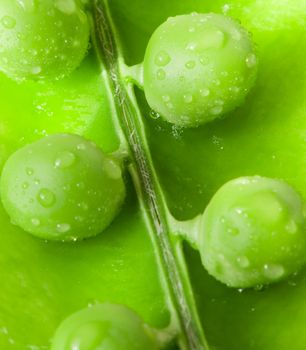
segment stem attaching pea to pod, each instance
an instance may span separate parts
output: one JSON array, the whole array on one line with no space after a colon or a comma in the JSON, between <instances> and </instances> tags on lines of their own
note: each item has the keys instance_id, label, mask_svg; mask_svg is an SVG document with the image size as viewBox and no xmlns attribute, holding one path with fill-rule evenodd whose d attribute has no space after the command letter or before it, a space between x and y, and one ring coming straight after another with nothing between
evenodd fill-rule
<instances>
[{"instance_id":1,"label":"stem attaching pea to pod","mask_svg":"<svg viewBox=\"0 0 306 350\"><path fill-rule=\"evenodd\" d=\"M13 223L34 235L49 240L74 241L97 235L105 229L112 221L120 209L125 197L125 187L121 167L122 159L106 155L92 142L77 135L67 134L55 134L23 147L10 156L3 169L0 184L2 202Z\"/></svg>"},{"instance_id":2,"label":"stem attaching pea to pod","mask_svg":"<svg viewBox=\"0 0 306 350\"><path fill-rule=\"evenodd\" d=\"M89 37L89 22L86 14L83 10L80 2L69 0L64 1L60 0L27 1L5 0L0 1L0 44L1 48L0 57L0 70L9 77L15 80L32 80L59 79L68 75L79 66L85 55L88 49Z\"/></svg>"},{"instance_id":3,"label":"stem attaching pea to pod","mask_svg":"<svg viewBox=\"0 0 306 350\"><path fill-rule=\"evenodd\" d=\"M197 14L183 15L170 18L156 29L149 41L145 54L143 66L143 83L145 95L149 106L166 120L171 123L186 127L194 127L216 119L239 106L253 85L255 80L257 68L257 60L250 34L236 21L223 15L210 13L212 14Z\"/></svg>"},{"instance_id":4,"label":"stem attaching pea to pod","mask_svg":"<svg viewBox=\"0 0 306 350\"><path fill-rule=\"evenodd\" d=\"M252 176L231 180L220 188L211 200L203 214L190 221L176 224L176 231L193 245L200 253L203 265L212 276L231 287L241 288L254 287L273 283L283 279L301 269L306 261L306 232L305 203L297 192L284 181L257 176Z\"/></svg>"}]
</instances>

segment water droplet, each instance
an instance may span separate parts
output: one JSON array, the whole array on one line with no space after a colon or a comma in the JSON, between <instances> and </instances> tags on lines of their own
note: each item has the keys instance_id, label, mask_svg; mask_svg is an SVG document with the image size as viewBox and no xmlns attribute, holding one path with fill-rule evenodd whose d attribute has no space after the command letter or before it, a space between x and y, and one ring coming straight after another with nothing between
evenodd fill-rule
<instances>
[{"instance_id":1,"label":"water droplet","mask_svg":"<svg viewBox=\"0 0 306 350\"><path fill-rule=\"evenodd\" d=\"M57 8L57 9L66 14L71 14L75 12L76 10L76 5L75 0L55 0L55 5Z\"/></svg>"},{"instance_id":2,"label":"water droplet","mask_svg":"<svg viewBox=\"0 0 306 350\"><path fill-rule=\"evenodd\" d=\"M207 56L201 56L200 59L200 63L205 66L209 63L209 60Z\"/></svg>"},{"instance_id":3,"label":"water droplet","mask_svg":"<svg viewBox=\"0 0 306 350\"><path fill-rule=\"evenodd\" d=\"M248 68L252 68L252 67L256 66L257 62L257 58L256 58L255 54L252 53L250 54L246 57L246 64Z\"/></svg>"},{"instance_id":4,"label":"water droplet","mask_svg":"<svg viewBox=\"0 0 306 350\"><path fill-rule=\"evenodd\" d=\"M237 228L233 227L229 227L227 230L228 233L234 236L238 235L239 234L239 230Z\"/></svg>"},{"instance_id":5,"label":"water droplet","mask_svg":"<svg viewBox=\"0 0 306 350\"><path fill-rule=\"evenodd\" d=\"M3 16L1 20L1 24L7 29L13 29L16 25L16 21L13 17L7 16Z\"/></svg>"},{"instance_id":6,"label":"water droplet","mask_svg":"<svg viewBox=\"0 0 306 350\"><path fill-rule=\"evenodd\" d=\"M231 33L233 39L237 41L241 40L241 32L238 30L233 30Z\"/></svg>"},{"instance_id":7,"label":"water droplet","mask_svg":"<svg viewBox=\"0 0 306 350\"><path fill-rule=\"evenodd\" d=\"M40 226L40 220L36 218L32 218L31 221L32 225L37 227Z\"/></svg>"},{"instance_id":8,"label":"water droplet","mask_svg":"<svg viewBox=\"0 0 306 350\"><path fill-rule=\"evenodd\" d=\"M196 64L195 61L188 61L185 65L186 68L189 69L193 69L194 68Z\"/></svg>"},{"instance_id":9,"label":"water droplet","mask_svg":"<svg viewBox=\"0 0 306 350\"><path fill-rule=\"evenodd\" d=\"M222 10L223 14L227 14L230 9L230 5L229 4L225 4L222 8Z\"/></svg>"},{"instance_id":10,"label":"water droplet","mask_svg":"<svg viewBox=\"0 0 306 350\"><path fill-rule=\"evenodd\" d=\"M71 166L72 166L76 159L76 157L74 153L67 151L63 151L65 152L60 153L56 159L54 163L54 166L57 168L67 168Z\"/></svg>"},{"instance_id":11,"label":"water droplet","mask_svg":"<svg viewBox=\"0 0 306 350\"><path fill-rule=\"evenodd\" d=\"M236 290L240 293L241 293L245 290L241 288L240 288Z\"/></svg>"},{"instance_id":12,"label":"water droplet","mask_svg":"<svg viewBox=\"0 0 306 350\"><path fill-rule=\"evenodd\" d=\"M218 29L212 28L206 30L204 35L203 36L201 46L202 49L219 49L223 47L225 43L225 34L221 31Z\"/></svg>"},{"instance_id":13,"label":"water droplet","mask_svg":"<svg viewBox=\"0 0 306 350\"><path fill-rule=\"evenodd\" d=\"M186 49L186 50L193 51L196 49L197 45L195 42L191 42L187 44Z\"/></svg>"},{"instance_id":14,"label":"water droplet","mask_svg":"<svg viewBox=\"0 0 306 350\"><path fill-rule=\"evenodd\" d=\"M217 115L221 114L223 110L222 106L216 106L212 108L211 107L210 113L213 115Z\"/></svg>"},{"instance_id":15,"label":"water droplet","mask_svg":"<svg viewBox=\"0 0 306 350\"><path fill-rule=\"evenodd\" d=\"M109 160L105 162L104 166L105 170L109 177L114 179L118 179L120 178L122 174L120 166L114 161L113 160Z\"/></svg>"},{"instance_id":16,"label":"water droplet","mask_svg":"<svg viewBox=\"0 0 306 350\"><path fill-rule=\"evenodd\" d=\"M191 32L195 32L195 28L196 27L192 26L190 27L189 27L188 31Z\"/></svg>"},{"instance_id":17,"label":"water droplet","mask_svg":"<svg viewBox=\"0 0 306 350\"><path fill-rule=\"evenodd\" d=\"M249 267L250 265L249 259L245 256L240 256L238 257L237 258L237 262L240 267L245 268Z\"/></svg>"},{"instance_id":18,"label":"water droplet","mask_svg":"<svg viewBox=\"0 0 306 350\"><path fill-rule=\"evenodd\" d=\"M263 289L263 285L262 284L258 284L254 286L254 290L257 291L262 291Z\"/></svg>"},{"instance_id":19,"label":"water droplet","mask_svg":"<svg viewBox=\"0 0 306 350\"><path fill-rule=\"evenodd\" d=\"M75 221L79 222L83 222L84 220L85 219L81 216L75 216L74 220L75 218Z\"/></svg>"},{"instance_id":20,"label":"water droplet","mask_svg":"<svg viewBox=\"0 0 306 350\"><path fill-rule=\"evenodd\" d=\"M153 110L150 111L150 116L152 119L156 119L160 118L160 114L157 112Z\"/></svg>"},{"instance_id":21,"label":"water droplet","mask_svg":"<svg viewBox=\"0 0 306 350\"><path fill-rule=\"evenodd\" d=\"M210 92L210 90L206 88L202 89L199 90L201 91L199 91L201 95L201 96L205 97L209 96Z\"/></svg>"},{"instance_id":22,"label":"water droplet","mask_svg":"<svg viewBox=\"0 0 306 350\"><path fill-rule=\"evenodd\" d=\"M169 63L171 59L169 55L166 51L160 51L156 56L154 61L156 65L161 66L165 66Z\"/></svg>"},{"instance_id":23,"label":"water droplet","mask_svg":"<svg viewBox=\"0 0 306 350\"><path fill-rule=\"evenodd\" d=\"M171 102L167 102L169 103L166 103L166 107L171 110L172 109L174 108L173 104Z\"/></svg>"},{"instance_id":24,"label":"water droplet","mask_svg":"<svg viewBox=\"0 0 306 350\"><path fill-rule=\"evenodd\" d=\"M77 146L78 151L79 150L85 150L86 149L86 145L83 143L79 144Z\"/></svg>"},{"instance_id":25,"label":"water droplet","mask_svg":"<svg viewBox=\"0 0 306 350\"><path fill-rule=\"evenodd\" d=\"M282 265L276 264L265 264L263 270L264 276L268 278L268 279L275 280L280 278L284 275L285 271L284 267Z\"/></svg>"},{"instance_id":26,"label":"water droplet","mask_svg":"<svg viewBox=\"0 0 306 350\"><path fill-rule=\"evenodd\" d=\"M162 98L164 102L169 102L170 100L170 96L168 95L163 95Z\"/></svg>"},{"instance_id":27,"label":"water droplet","mask_svg":"<svg viewBox=\"0 0 306 350\"><path fill-rule=\"evenodd\" d=\"M54 193L48 189L47 188L43 188L38 192L37 199L40 204L44 207L48 208L54 205L56 199Z\"/></svg>"},{"instance_id":28,"label":"water droplet","mask_svg":"<svg viewBox=\"0 0 306 350\"><path fill-rule=\"evenodd\" d=\"M30 185L26 182L25 181L22 185L23 190L24 189L27 189L29 186Z\"/></svg>"},{"instance_id":29,"label":"water droplet","mask_svg":"<svg viewBox=\"0 0 306 350\"><path fill-rule=\"evenodd\" d=\"M32 74L36 75L40 73L41 73L42 70L40 66L34 66L36 67L32 67L31 72Z\"/></svg>"},{"instance_id":30,"label":"water droplet","mask_svg":"<svg viewBox=\"0 0 306 350\"><path fill-rule=\"evenodd\" d=\"M17 0L18 4L21 6L24 11L32 11L34 10L36 6L35 2L37 1L35 0Z\"/></svg>"},{"instance_id":31,"label":"water droplet","mask_svg":"<svg viewBox=\"0 0 306 350\"><path fill-rule=\"evenodd\" d=\"M191 94L187 94L183 96L184 102L187 103L191 103L193 100L193 96Z\"/></svg>"},{"instance_id":32,"label":"water droplet","mask_svg":"<svg viewBox=\"0 0 306 350\"><path fill-rule=\"evenodd\" d=\"M166 74L164 70L162 69L158 69L157 72L157 79L160 80L164 80L166 76Z\"/></svg>"},{"instance_id":33,"label":"water droplet","mask_svg":"<svg viewBox=\"0 0 306 350\"><path fill-rule=\"evenodd\" d=\"M34 170L31 168L26 168L26 174L30 176L34 174Z\"/></svg>"},{"instance_id":34,"label":"water droplet","mask_svg":"<svg viewBox=\"0 0 306 350\"><path fill-rule=\"evenodd\" d=\"M293 234L297 232L297 225L295 221L291 220L291 222L290 220L286 226L286 229L288 233Z\"/></svg>"},{"instance_id":35,"label":"water droplet","mask_svg":"<svg viewBox=\"0 0 306 350\"><path fill-rule=\"evenodd\" d=\"M56 226L57 232L61 233L65 233L68 232L71 228L71 226L70 225L66 223L61 223L63 224L57 224Z\"/></svg>"},{"instance_id":36,"label":"water droplet","mask_svg":"<svg viewBox=\"0 0 306 350\"><path fill-rule=\"evenodd\" d=\"M78 203L78 207L79 207L85 211L89 210L88 209L88 204L84 203L86 202L80 202L82 203Z\"/></svg>"}]
</instances>

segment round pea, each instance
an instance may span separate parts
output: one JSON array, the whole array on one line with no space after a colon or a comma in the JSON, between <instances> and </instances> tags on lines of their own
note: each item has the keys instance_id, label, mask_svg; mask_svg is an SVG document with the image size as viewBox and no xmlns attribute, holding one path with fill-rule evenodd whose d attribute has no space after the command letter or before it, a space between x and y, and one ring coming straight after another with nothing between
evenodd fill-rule
<instances>
[{"instance_id":1,"label":"round pea","mask_svg":"<svg viewBox=\"0 0 306 350\"><path fill-rule=\"evenodd\" d=\"M155 340L140 318L131 310L123 306L111 304L100 304L77 312L64 320L57 330L52 343L51 350L127 350L157 350L158 348Z\"/></svg>"},{"instance_id":2,"label":"round pea","mask_svg":"<svg viewBox=\"0 0 306 350\"><path fill-rule=\"evenodd\" d=\"M220 281L232 287L237 287L241 288L267 284L278 281L299 270L306 261L306 232L305 205L298 193L286 183L282 181L258 176L252 177L243 177L228 182L218 190L207 207L202 218L201 227L198 238L200 251L203 264L210 274Z\"/></svg>"},{"instance_id":3,"label":"round pea","mask_svg":"<svg viewBox=\"0 0 306 350\"><path fill-rule=\"evenodd\" d=\"M111 222L119 211L125 195L125 188L120 167L117 161L106 156L91 142L77 135L65 134L56 134L44 138L20 149L11 156L6 163L2 173L0 186L2 202L11 219L11 221L33 235L50 240L60 240L64 241L77 240L96 235L105 229Z\"/></svg>"},{"instance_id":4,"label":"round pea","mask_svg":"<svg viewBox=\"0 0 306 350\"><path fill-rule=\"evenodd\" d=\"M0 5L0 70L12 79L17 80L31 79L40 80L48 78L55 79L61 78L71 73L74 69L78 67L87 52L89 39L89 24L88 19L80 4L74 0L1 0Z\"/></svg>"},{"instance_id":5,"label":"round pea","mask_svg":"<svg viewBox=\"0 0 306 350\"><path fill-rule=\"evenodd\" d=\"M157 112L169 122L182 126L191 127L211 121L232 110L241 104L254 82L256 74L257 62L253 44L249 34L238 22L228 17L217 14L190 14L170 18L156 29L149 41L144 58L144 89L147 101L151 108Z\"/></svg>"}]
</instances>

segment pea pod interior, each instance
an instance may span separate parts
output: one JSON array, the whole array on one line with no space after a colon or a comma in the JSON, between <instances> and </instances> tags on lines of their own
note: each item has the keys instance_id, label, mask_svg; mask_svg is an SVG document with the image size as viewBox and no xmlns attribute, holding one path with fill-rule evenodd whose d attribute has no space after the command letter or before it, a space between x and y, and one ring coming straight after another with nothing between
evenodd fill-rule
<instances>
[{"instance_id":1,"label":"pea pod interior","mask_svg":"<svg viewBox=\"0 0 306 350\"><path fill-rule=\"evenodd\" d=\"M280 5L273 0L219 1L153 1L134 0L128 3L121 0L112 0L111 10L128 65L136 64L142 60L149 37L155 28L169 16L195 11L225 13L241 20L242 24L253 33L259 54L258 80L246 102L226 119L192 130L185 130L149 118L150 112L142 92L137 93L155 166L171 212L177 219L189 219L203 211L209 200L219 187L232 178L254 174L285 179L306 199L304 168L305 138L305 71L304 66L305 32L303 0L283 1ZM128 182L128 199L122 213L103 235L92 240L70 245L42 242L26 235L10 223L2 208L0 212L1 231L0 238L0 271L3 283L0 294L0 347L6 349L46 349L55 329L62 319L86 305L107 300L125 304L137 311L151 326L162 327L168 324L169 318L152 248L132 185ZM229 289L208 276L201 264L199 255L186 245L185 252L201 318L208 341L212 348L223 350L230 349L304 349L305 340L304 327L306 316L306 304L305 300L306 276L303 271L289 280L260 291ZM119 144L114 125L109 117L111 111L93 49L79 69L66 79L39 86L31 82L18 85L1 75L0 164L17 148L48 133L61 132L74 132L95 140L105 152L115 151Z\"/></svg>"}]
</instances>

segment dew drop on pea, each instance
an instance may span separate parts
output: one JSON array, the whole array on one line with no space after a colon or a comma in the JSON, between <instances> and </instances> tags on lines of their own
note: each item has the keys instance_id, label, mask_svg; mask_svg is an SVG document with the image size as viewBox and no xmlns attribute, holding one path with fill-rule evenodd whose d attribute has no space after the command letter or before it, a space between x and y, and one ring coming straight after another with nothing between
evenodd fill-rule
<instances>
[{"instance_id":1,"label":"dew drop on pea","mask_svg":"<svg viewBox=\"0 0 306 350\"><path fill-rule=\"evenodd\" d=\"M48 208L53 206L56 200L54 193L50 190L46 188L42 188L38 193L37 198L38 201L43 207Z\"/></svg>"},{"instance_id":2,"label":"dew drop on pea","mask_svg":"<svg viewBox=\"0 0 306 350\"><path fill-rule=\"evenodd\" d=\"M297 229L297 224L294 222L296 221L290 220L288 224L286 225L286 229L288 233L292 234L296 233L298 228Z\"/></svg>"},{"instance_id":3,"label":"dew drop on pea","mask_svg":"<svg viewBox=\"0 0 306 350\"><path fill-rule=\"evenodd\" d=\"M22 188L25 189L29 188L29 183L27 182L25 182L22 184Z\"/></svg>"},{"instance_id":4,"label":"dew drop on pea","mask_svg":"<svg viewBox=\"0 0 306 350\"><path fill-rule=\"evenodd\" d=\"M204 89L200 89L200 91L199 91L201 96L206 97L210 95L210 90L205 88Z\"/></svg>"},{"instance_id":5,"label":"dew drop on pea","mask_svg":"<svg viewBox=\"0 0 306 350\"><path fill-rule=\"evenodd\" d=\"M246 64L248 68L252 68L256 66L257 62L257 60L255 54L252 53L250 54L246 57Z\"/></svg>"},{"instance_id":6,"label":"dew drop on pea","mask_svg":"<svg viewBox=\"0 0 306 350\"><path fill-rule=\"evenodd\" d=\"M4 28L8 29L12 29L15 28L16 24L16 20L12 17L8 16L3 16L1 20L1 24L2 24Z\"/></svg>"},{"instance_id":7,"label":"dew drop on pea","mask_svg":"<svg viewBox=\"0 0 306 350\"><path fill-rule=\"evenodd\" d=\"M34 224L32 225L36 227L40 226L40 220L36 218L32 218L31 221L31 223Z\"/></svg>"},{"instance_id":8,"label":"dew drop on pea","mask_svg":"<svg viewBox=\"0 0 306 350\"><path fill-rule=\"evenodd\" d=\"M197 46L198 45L194 42L191 42L187 44L186 49L186 50L191 51L195 51L195 50Z\"/></svg>"},{"instance_id":9,"label":"dew drop on pea","mask_svg":"<svg viewBox=\"0 0 306 350\"><path fill-rule=\"evenodd\" d=\"M54 163L54 167L62 169L67 168L73 165L76 159L76 157L74 153L68 151L64 151L58 155Z\"/></svg>"},{"instance_id":10,"label":"dew drop on pea","mask_svg":"<svg viewBox=\"0 0 306 350\"><path fill-rule=\"evenodd\" d=\"M65 223L61 223L56 225L56 229L58 233L68 233L66 232L70 231L71 227L70 224Z\"/></svg>"},{"instance_id":11,"label":"dew drop on pea","mask_svg":"<svg viewBox=\"0 0 306 350\"><path fill-rule=\"evenodd\" d=\"M34 170L31 168L26 168L26 174L30 176L32 176L34 174Z\"/></svg>"},{"instance_id":12,"label":"dew drop on pea","mask_svg":"<svg viewBox=\"0 0 306 350\"><path fill-rule=\"evenodd\" d=\"M223 109L222 106L216 106L212 108L211 109L210 111L212 115L217 115L221 114Z\"/></svg>"},{"instance_id":13,"label":"dew drop on pea","mask_svg":"<svg viewBox=\"0 0 306 350\"><path fill-rule=\"evenodd\" d=\"M241 256L237 257L237 262L240 267L245 268L249 267L250 266L250 262L248 258L245 256Z\"/></svg>"},{"instance_id":14,"label":"dew drop on pea","mask_svg":"<svg viewBox=\"0 0 306 350\"><path fill-rule=\"evenodd\" d=\"M85 151L84 150L86 149L86 145L82 143L81 143L77 145L77 150Z\"/></svg>"},{"instance_id":15,"label":"dew drop on pea","mask_svg":"<svg viewBox=\"0 0 306 350\"><path fill-rule=\"evenodd\" d=\"M169 55L166 51L161 51L156 55L155 60L155 64L158 66L166 66L171 60L170 56Z\"/></svg>"},{"instance_id":16,"label":"dew drop on pea","mask_svg":"<svg viewBox=\"0 0 306 350\"><path fill-rule=\"evenodd\" d=\"M115 179L119 179L122 175L121 169L119 165L115 162L111 160L110 160L105 163L105 170L109 177Z\"/></svg>"},{"instance_id":17,"label":"dew drop on pea","mask_svg":"<svg viewBox=\"0 0 306 350\"><path fill-rule=\"evenodd\" d=\"M278 264L265 264L263 268L263 270L264 276L271 280L276 280L280 278L285 274L285 270L283 266Z\"/></svg>"},{"instance_id":18,"label":"dew drop on pea","mask_svg":"<svg viewBox=\"0 0 306 350\"><path fill-rule=\"evenodd\" d=\"M157 72L157 79L160 80L164 80L166 78L166 74L164 70L162 69L158 69Z\"/></svg>"},{"instance_id":19,"label":"dew drop on pea","mask_svg":"<svg viewBox=\"0 0 306 350\"><path fill-rule=\"evenodd\" d=\"M32 68L31 71L32 74L36 75L40 73L41 73L42 69L40 68L42 67L36 66Z\"/></svg>"},{"instance_id":20,"label":"dew drop on pea","mask_svg":"<svg viewBox=\"0 0 306 350\"><path fill-rule=\"evenodd\" d=\"M193 96L191 94L187 94L183 96L184 102L188 104L192 102L193 100Z\"/></svg>"},{"instance_id":21,"label":"dew drop on pea","mask_svg":"<svg viewBox=\"0 0 306 350\"><path fill-rule=\"evenodd\" d=\"M153 110L150 111L150 116L152 119L156 119L160 118L160 114L156 112Z\"/></svg>"},{"instance_id":22,"label":"dew drop on pea","mask_svg":"<svg viewBox=\"0 0 306 350\"><path fill-rule=\"evenodd\" d=\"M196 64L195 61L188 61L185 65L186 68L189 69L193 69L194 68Z\"/></svg>"},{"instance_id":23,"label":"dew drop on pea","mask_svg":"<svg viewBox=\"0 0 306 350\"><path fill-rule=\"evenodd\" d=\"M168 95L163 95L162 98L164 102L169 102L170 100L170 96Z\"/></svg>"}]
</instances>

